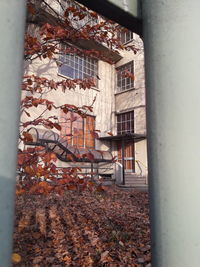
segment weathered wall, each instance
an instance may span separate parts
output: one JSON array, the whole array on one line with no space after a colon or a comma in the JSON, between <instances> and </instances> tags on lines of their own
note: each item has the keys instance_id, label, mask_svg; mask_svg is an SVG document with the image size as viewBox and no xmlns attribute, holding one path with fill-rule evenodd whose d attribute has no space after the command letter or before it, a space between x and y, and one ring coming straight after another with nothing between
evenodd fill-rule
<instances>
[{"instance_id":1,"label":"weathered wall","mask_svg":"<svg viewBox=\"0 0 200 267\"><path fill-rule=\"evenodd\" d=\"M142 140L142 141L135 143L135 163L136 173L140 175L148 177L147 176L148 172L147 167L148 167L147 156L147 142L146 140Z\"/></svg>"},{"instance_id":2,"label":"weathered wall","mask_svg":"<svg viewBox=\"0 0 200 267\"><path fill-rule=\"evenodd\" d=\"M145 97L145 88L144 57L143 44L141 39L134 33L134 42L136 46L140 48L137 54L127 51L121 53L123 57L115 66L118 67L123 65L133 60L134 62L134 74L135 78L134 83L134 89L118 93L116 90L116 82L115 85L115 98L114 96L115 104L115 110L116 114L121 113L128 112L134 110L134 132L137 134L146 134L146 111L145 104L146 106ZM148 177L147 176L147 147L146 140L145 140L135 143L135 170L136 174ZM114 144L114 152L117 156L116 146ZM116 127L115 132L116 134Z\"/></svg>"},{"instance_id":3,"label":"weathered wall","mask_svg":"<svg viewBox=\"0 0 200 267\"><path fill-rule=\"evenodd\" d=\"M114 67L111 65L102 61L98 61L98 74L100 78L98 82L98 88L93 88L84 90L79 88L68 90L64 93L61 89L56 90L58 91L53 90L49 93L45 93L42 97L49 100L54 102L58 106L65 104L72 104L80 107L84 105L90 106L96 97L93 107L94 107L93 112L87 112L87 114L96 116L96 129L101 131L100 135L103 136L107 135L106 133L112 130L113 126L113 112L114 78ZM37 59L33 63L26 66L26 74L35 74L41 77L45 77L49 79L54 79L55 81L59 81L66 78L58 74L58 68L56 62L47 60L42 60ZM31 120L39 116L45 108L39 106L36 108L31 108ZM103 145L100 147L100 142L96 142L98 148L104 149L108 149L108 147ZM60 117L59 110L53 110L54 115ZM52 110L51 112L46 111L46 116L52 114ZM23 120L29 119L24 113ZM25 92L23 96L27 93Z\"/></svg>"},{"instance_id":4,"label":"weathered wall","mask_svg":"<svg viewBox=\"0 0 200 267\"><path fill-rule=\"evenodd\" d=\"M134 62L134 78L135 76L134 85L134 89L118 93L116 90L116 82L115 85L115 111L118 113L128 112L129 111L134 110L135 128L135 133L146 133L146 127L145 104L145 88L144 65L144 59L143 44L141 39L134 33L134 37L136 40L134 43L141 49L135 54L131 51L125 51L121 53L123 57L115 66L118 67L123 65L133 60Z\"/></svg>"},{"instance_id":5,"label":"weathered wall","mask_svg":"<svg viewBox=\"0 0 200 267\"><path fill-rule=\"evenodd\" d=\"M72 104L77 106L90 105L93 103L94 98L97 98L93 105L94 111L87 114L96 116L96 126L95 128L101 131L100 136L108 136L107 132L111 132L116 135L116 114L130 111L134 109L135 123L135 133L146 133L145 102L144 68L143 53L143 49L136 54L135 56L133 52L122 52L123 58L115 66L101 61L98 62L98 76L101 78L98 81L98 88L87 89L85 90L79 88L68 90L64 93L61 89L51 91L50 93L45 93L42 97L54 102L58 106L65 104ZM25 66L26 74L33 74L57 81L61 81L64 77L58 74L58 67L55 60L42 60L37 59L32 64L28 64ZM117 93L116 90L116 72L115 68L131 61L134 60L134 68L135 74L134 89L125 92ZM147 175L147 170L145 166L147 166L146 141L141 141L135 144L135 149L136 153L135 155L137 163L136 164L136 173L138 174ZM96 140L96 148L103 150L112 150L115 155L117 154L115 144L112 145L108 142ZM43 112L44 108L39 107L31 109L31 120L37 117ZM56 110L52 113L47 111L46 116L52 115L60 117L60 111ZM66 163L58 161L58 166L66 166ZM23 118L24 121L29 119L24 113Z\"/></svg>"}]
</instances>

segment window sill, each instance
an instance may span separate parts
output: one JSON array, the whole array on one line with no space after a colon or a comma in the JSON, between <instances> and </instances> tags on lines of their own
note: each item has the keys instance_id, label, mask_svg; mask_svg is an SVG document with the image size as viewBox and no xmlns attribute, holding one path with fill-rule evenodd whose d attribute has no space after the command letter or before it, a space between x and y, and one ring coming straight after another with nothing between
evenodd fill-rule
<instances>
[{"instance_id":1,"label":"window sill","mask_svg":"<svg viewBox=\"0 0 200 267\"><path fill-rule=\"evenodd\" d=\"M119 95L127 92L137 90L134 88L130 88L132 89L123 90L125 91L115 92L114 95Z\"/></svg>"}]
</instances>

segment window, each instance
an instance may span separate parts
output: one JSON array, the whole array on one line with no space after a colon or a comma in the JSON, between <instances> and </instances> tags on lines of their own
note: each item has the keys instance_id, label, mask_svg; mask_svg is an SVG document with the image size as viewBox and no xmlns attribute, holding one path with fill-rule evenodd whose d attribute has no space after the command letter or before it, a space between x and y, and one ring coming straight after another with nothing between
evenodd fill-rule
<instances>
[{"instance_id":1,"label":"window","mask_svg":"<svg viewBox=\"0 0 200 267\"><path fill-rule=\"evenodd\" d=\"M132 111L130 112L124 113L117 115L117 133L118 135L122 135L128 133L134 133L134 111Z\"/></svg>"},{"instance_id":2,"label":"window","mask_svg":"<svg viewBox=\"0 0 200 267\"><path fill-rule=\"evenodd\" d=\"M125 29L119 32L119 38L122 44L124 44L132 40L133 40L133 32L130 31L126 29Z\"/></svg>"},{"instance_id":3,"label":"window","mask_svg":"<svg viewBox=\"0 0 200 267\"><path fill-rule=\"evenodd\" d=\"M59 74L66 76L73 79L78 79L93 78L96 82L96 86L97 86L98 66L98 62L96 59L85 56L80 56L76 54L61 54L59 58L60 63L59 66L59 71L58 69Z\"/></svg>"},{"instance_id":4,"label":"window","mask_svg":"<svg viewBox=\"0 0 200 267\"><path fill-rule=\"evenodd\" d=\"M131 78L129 74L134 74L134 62L132 61L124 65L119 67L116 69L117 73L117 92L125 91L126 90L133 89L134 87L134 80L132 76Z\"/></svg>"},{"instance_id":5,"label":"window","mask_svg":"<svg viewBox=\"0 0 200 267\"><path fill-rule=\"evenodd\" d=\"M79 148L91 148L89 149L95 148L94 132L95 126L95 117L87 115L86 118L83 118L79 115L72 112L68 112L66 115L63 111L61 117L61 137L66 140L70 144L75 146Z\"/></svg>"},{"instance_id":6,"label":"window","mask_svg":"<svg viewBox=\"0 0 200 267\"><path fill-rule=\"evenodd\" d=\"M93 116L87 116L85 120L85 147L88 148L93 148L95 147L94 142L95 144L94 139L94 133L95 125L95 121Z\"/></svg>"}]
</instances>

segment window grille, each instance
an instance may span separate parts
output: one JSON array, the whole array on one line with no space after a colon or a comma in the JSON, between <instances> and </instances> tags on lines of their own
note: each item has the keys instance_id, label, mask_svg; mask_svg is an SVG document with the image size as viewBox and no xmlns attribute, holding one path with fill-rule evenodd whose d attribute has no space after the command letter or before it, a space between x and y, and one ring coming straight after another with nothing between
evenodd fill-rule
<instances>
[{"instance_id":1,"label":"window grille","mask_svg":"<svg viewBox=\"0 0 200 267\"><path fill-rule=\"evenodd\" d=\"M124 65L117 68L116 67L117 75L117 92L125 91L130 89L134 89L134 79L128 76L127 73L128 72L132 74L134 74L134 62L132 61Z\"/></svg>"},{"instance_id":2,"label":"window grille","mask_svg":"<svg viewBox=\"0 0 200 267\"><path fill-rule=\"evenodd\" d=\"M96 86L97 88L98 66L98 60L87 56L80 56L76 54L64 54L64 53L60 55L59 60L59 66L58 73L67 77L74 79L78 79L93 78ZM65 46L63 46L64 50Z\"/></svg>"},{"instance_id":3,"label":"window grille","mask_svg":"<svg viewBox=\"0 0 200 267\"><path fill-rule=\"evenodd\" d=\"M131 134L134 133L134 111L129 112L125 113L124 113L117 115L117 133L118 135L122 135L127 133Z\"/></svg>"},{"instance_id":4,"label":"window grille","mask_svg":"<svg viewBox=\"0 0 200 267\"><path fill-rule=\"evenodd\" d=\"M89 149L95 148L94 129L95 131L95 117L93 116L87 115L86 118L83 118L79 115L75 113L71 112L66 113L62 112L61 117L61 137L66 140L67 140L68 144L74 145L78 148L91 148Z\"/></svg>"},{"instance_id":5,"label":"window grille","mask_svg":"<svg viewBox=\"0 0 200 267\"><path fill-rule=\"evenodd\" d=\"M133 40L134 36L133 37L133 32L130 31L126 29L125 29L119 32L119 38L122 44L125 44Z\"/></svg>"}]
</instances>

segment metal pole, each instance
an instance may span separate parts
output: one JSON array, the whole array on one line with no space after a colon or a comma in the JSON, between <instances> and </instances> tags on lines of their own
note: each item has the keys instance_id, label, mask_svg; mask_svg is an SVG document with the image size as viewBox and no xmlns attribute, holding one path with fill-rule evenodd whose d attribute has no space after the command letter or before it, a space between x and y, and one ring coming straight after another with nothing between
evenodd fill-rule
<instances>
[{"instance_id":1,"label":"metal pole","mask_svg":"<svg viewBox=\"0 0 200 267\"><path fill-rule=\"evenodd\" d=\"M91 162L91 179L93 182L94 178L94 173L93 162Z\"/></svg>"},{"instance_id":2,"label":"metal pole","mask_svg":"<svg viewBox=\"0 0 200 267\"><path fill-rule=\"evenodd\" d=\"M0 140L0 217L0 266L4 267L11 266L10 260L12 248L12 243L13 215L15 191L16 169L16 151L18 132L19 107L20 93L20 88L22 69L22 63L23 41L25 17L25 0L0 0L0 33L1 37L0 50L0 56L1 60L0 65Z\"/></svg>"},{"instance_id":3,"label":"metal pole","mask_svg":"<svg viewBox=\"0 0 200 267\"><path fill-rule=\"evenodd\" d=\"M124 160L125 154L125 141L123 136L122 139L122 144L121 142L122 150L122 162L123 170L122 168L123 180L123 185L125 185L125 158Z\"/></svg>"},{"instance_id":4,"label":"metal pole","mask_svg":"<svg viewBox=\"0 0 200 267\"><path fill-rule=\"evenodd\" d=\"M144 37L146 60L147 109L149 161L150 193L151 218L152 234L153 267L181 267L186 266L199 267L200 239L200 214L199 210L200 204L200 124L199 120L200 106L200 0L191 1L185 0L143 0Z\"/></svg>"}]
</instances>

